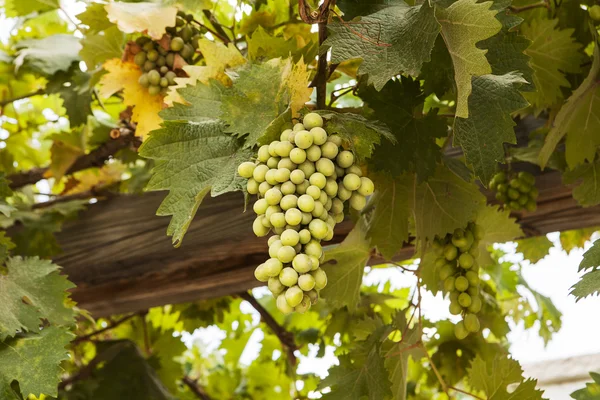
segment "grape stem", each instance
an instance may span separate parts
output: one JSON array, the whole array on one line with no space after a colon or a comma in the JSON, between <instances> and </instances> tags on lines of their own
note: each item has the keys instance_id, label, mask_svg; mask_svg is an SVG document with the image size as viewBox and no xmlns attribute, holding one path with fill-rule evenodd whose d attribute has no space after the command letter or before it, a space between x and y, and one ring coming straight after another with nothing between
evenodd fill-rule
<instances>
[{"instance_id":1,"label":"grape stem","mask_svg":"<svg viewBox=\"0 0 600 400\"><path fill-rule=\"evenodd\" d=\"M231 42L230 41L228 37L223 30L223 34L221 34L205 25L199 21L195 19L191 21L195 23L199 26L205 29L209 32L214 36L219 39L226 45ZM213 22L211 19L211 23L213 23L213 25L217 25L219 23Z\"/></svg>"},{"instance_id":2,"label":"grape stem","mask_svg":"<svg viewBox=\"0 0 600 400\"><path fill-rule=\"evenodd\" d=\"M549 9L549 5L546 1L542 1L540 2L526 5L519 7L515 6L511 6L507 9L509 9L511 13L518 13L526 11L537 8L544 8Z\"/></svg>"},{"instance_id":3,"label":"grape stem","mask_svg":"<svg viewBox=\"0 0 600 400\"><path fill-rule=\"evenodd\" d=\"M105 327L95 331L83 336L78 337L71 342L71 344L76 344L81 342L88 341L93 337L115 328L123 323L136 316L141 314L139 313L134 313L123 317L111 323Z\"/></svg>"},{"instance_id":4,"label":"grape stem","mask_svg":"<svg viewBox=\"0 0 600 400\"><path fill-rule=\"evenodd\" d=\"M199 399L204 400L211 400L211 398L202 387L199 386L197 380L193 379L186 375L187 376L184 376L182 380L188 387Z\"/></svg>"},{"instance_id":5,"label":"grape stem","mask_svg":"<svg viewBox=\"0 0 600 400\"><path fill-rule=\"evenodd\" d=\"M298 348L294 339L294 335L286 330L281 326L277 322L265 308L258 302L254 296L247 292L241 292L238 297L250 303L255 310L260 314L263 321L279 339L281 343L286 349L289 362L294 367L298 362L294 353Z\"/></svg>"},{"instance_id":6,"label":"grape stem","mask_svg":"<svg viewBox=\"0 0 600 400\"><path fill-rule=\"evenodd\" d=\"M204 26L210 32L215 35L227 45L231 42L227 34L224 30L222 26L216 19L210 10L204 9L203 13L208 20L213 26L214 30L209 29L208 27Z\"/></svg>"}]
</instances>

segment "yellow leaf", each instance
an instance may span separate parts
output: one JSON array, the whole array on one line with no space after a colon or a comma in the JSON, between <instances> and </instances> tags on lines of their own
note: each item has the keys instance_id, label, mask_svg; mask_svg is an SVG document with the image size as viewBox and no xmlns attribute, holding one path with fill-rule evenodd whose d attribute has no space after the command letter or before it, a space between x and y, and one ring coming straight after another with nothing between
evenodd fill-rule
<instances>
[{"instance_id":1,"label":"yellow leaf","mask_svg":"<svg viewBox=\"0 0 600 400\"><path fill-rule=\"evenodd\" d=\"M110 185L121 180L122 175L125 171L125 166L119 162L114 162L104 165L98 169L89 169L78 172L72 178L66 185L62 195L67 195L81 193L92 189Z\"/></svg>"},{"instance_id":2,"label":"yellow leaf","mask_svg":"<svg viewBox=\"0 0 600 400\"><path fill-rule=\"evenodd\" d=\"M78 157L84 153L83 149L68 143L60 141L55 141L51 147L51 161L50 168L45 172L44 177L47 178L54 177L56 182L60 180Z\"/></svg>"},{"instance_id":3,"label":"yellow leaf","mask_svg":"<svg viewBox=\"0 0 600 400\"><path fill-rule=\"evenodd\" d=\"M159 4L146 2L142 3L134 3L114 2L106 5L105 8L107 12L109 20L113 23L117 24L120 30L125 33L129 33L142 32L156 40L160 39L166 31L165 28L169 26L175 26L177 8L168 6L163 6Z\"/></svg>"},{"instance_id":4,"label":"yellow leaf","mask_svg":"<svg viewBox=\"0 0 600 400\"><path fill-rule=\"evenodd\" d=\"M282 73L282 83L288 88L290 97L290 106L292 113L292 117L298 116L298 111L304 107L305 103L309 101L313 90L314 89L309 87L310 73L302 58L294 65L291 59L288 59Z\"/></svg>"},{"instance_id":5,"label":"yellow leaf","mask_svg":"<svg viewBox=\"0 0 600 400\"><path fill-rule=\"evenodd\" d=\"M206 66L186 66L182 69L187 73L188 77L184 78L175 78L177 85L171 86L165 98L165 103L170 106L175 102L182 103L186 101L178 94L177 89L182 88L188 85L195 85L198 81L204 84L208 83L210 79L217 79L227 86L231 86L231 80L225 73L225 69L232 68L245 64L247 61L233 44L226 45L205 39L201 39L198 43L198 51L203 54Z\"/></svg>"},{"instance_id":6,"label":"yellow leaf","mask_svg":"<svg viewBox=\"0 0 600 400\"><path fill-rule=\"evenodd\" d=\"M151 131L159 128L162 121L158 114L163 109L163 97L159 95L150 95L147 90L137 82L142 73L138 66L130 62L124 62L118 59L112 59L105 62L103 68L109 72L101 77L100 84L100 97L107 98L123 89L124 105L133 107L132 120L137 123L136 135L144 137Z\"/></svg>"}]
</instances>

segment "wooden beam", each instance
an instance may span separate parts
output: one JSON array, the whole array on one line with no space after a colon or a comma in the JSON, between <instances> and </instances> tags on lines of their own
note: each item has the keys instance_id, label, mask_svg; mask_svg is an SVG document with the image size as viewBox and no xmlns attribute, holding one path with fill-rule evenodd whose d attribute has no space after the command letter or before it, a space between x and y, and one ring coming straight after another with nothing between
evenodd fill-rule
<instances>
[{"instance_id":1,"label":"wooden beam","mask_svg":"<svg viewBox=\"0 0 600 400\"><path fill-rule=\"evenodd\" d=\"M253 268L267 258L266 238L255 238L251 229L253 214L250 210L243 212L243 199L241 193L233 193L214 198L205 199L180 248L173 248L166 232L170 217L156 217L155 212L166 193L149 193L142 196L118 196L90 206L76 221L67 223L58 237L64 253L54 259L77 286L73 291L73 298L85 309L98 316L137 311L164 304L179 303L222 296L240 292L261 285L253 277ZM559 172L539 174L536 184L540 192L537 212L516 214L528 237L552 232L600 225L600 206L580 208L571 197L571 188L563 186ZM346 221L336 226L336 234L331 243L340 242L352 228L352 222ZM396 259L406 259L412 257L413 249L409 246L401 250ZM382 258L374 257L372 264L382 262Z\"/></svg>"}]
</instances>

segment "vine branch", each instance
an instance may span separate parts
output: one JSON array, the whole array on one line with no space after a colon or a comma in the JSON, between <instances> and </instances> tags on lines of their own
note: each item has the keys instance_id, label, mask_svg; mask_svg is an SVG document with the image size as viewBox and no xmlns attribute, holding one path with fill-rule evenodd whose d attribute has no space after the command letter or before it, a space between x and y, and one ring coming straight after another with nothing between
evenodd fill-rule
<instances>
[{"instance_id":1,"label":"vine branch","mask_svg":"<svg viewBox=\"0 0 600 400\"><path fill-rule=\"evenodd\" d=\"M100 334L110 330L118 326L132 318L141 314L137 313L133 313L123 317L111 323L105 327L80 337L78 337L70 343L75 344L82 342L90 340L92 337Z\"/></svg>"},{"instance_id":2,"label":"vine branch","mask_svg":"<svg viewBox=\"0 0 600 400\"><path fill-rule=\"evenodd\" d=\"M198 385L197 380L195 380L186 375L182 380L188 387L199 399L204 400L211 400L210 396L209 396L203 388Z\"/></svg>"},{"instance_id":3,"label":"vine branch","mask_svg":"<svg viewBox=\"0 0 600 400\"><path fill-rule=\"evenodd\" d=\"M241 292L239 296L250 303L261 316L262 321L267 325L278 338L287 351L288 357L292 365L296 365L297 360L294 352L298 349L294 339L293 334L289 332L282 327L277 322L265 308L248 292Z\"/></svg>"},{"instance_id":4,"label":"vine branch","mask_svg":"<svg viewBox=\"0 0 600 400\"><path fill-rule=\"evenodd\" d=\"M223 41L225 45L228 45L231 41L228 36L223 27L216 19L210 10L204 9L203 13L205 16L213 26L214 32L211 30L209 30L212 34L216 35L219 39Z\"/></svg>"},{"instance_id":5,"label":"vine branch","mask_svg":"<svg viewBox=\"0 0 600 400\"><path fill-rule=\"evenodd\" d=\"M545 1L540 1L542 2L534 3L522 6L510 6L508 9L513 13L518 13L526 11L537 8L544 8L549 9L549 4Z\"/></svg>"},{"instance_id":6,"label":"vine branch","mask_svg":"<svg viewBox=\"0 0 600 400\"><path fill-rule=\"evenodd\" d=\"M45 94L45 91L41 89L38 90L24 95L19 96L9 99L1 101L0 102L0 107L3 107L13 102L24 99L39 95Z\"/></svg>"}]
</instances>

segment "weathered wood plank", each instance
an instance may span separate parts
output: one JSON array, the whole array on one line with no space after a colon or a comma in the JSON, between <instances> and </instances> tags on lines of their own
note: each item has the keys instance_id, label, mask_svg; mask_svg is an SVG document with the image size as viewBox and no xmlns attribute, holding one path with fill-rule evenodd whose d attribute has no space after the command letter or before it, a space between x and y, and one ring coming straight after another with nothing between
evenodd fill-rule
<instances>
[{"instance_id":1,"label":"weathered wood plank","mask_svg":"<svg viewBox=\"0 0 600 400\"><path fill-rule=\"evenodd\" d=\"M237 193L205 199L180 248L173 248L166 232L170 217L155 217L155 212L165 193L149 193L142 196L119 196L90 206L77 221L67 223L58 237L65 252L54 259L78 286L73 292L73 297L81 306L97 316L141 310L158 305L183 302L232 294L260 285L253 278L253 268L267 257L266 239L254 237L251 227L253 216L251 209L244 214L242 194ZM572 198L570 188L563 186L557 172L538 175L537 187L541 191L537 212L517 214L528 236L545 234L549 232L600 225L600 207L580 208ZM352 228L351 221L337 225L333 243L340 242ZM398 259L410 258L414 251L407 246L397 255ZM372 262L380 262L381 258L375 258Z\"/></svg>"}]
</instances>

